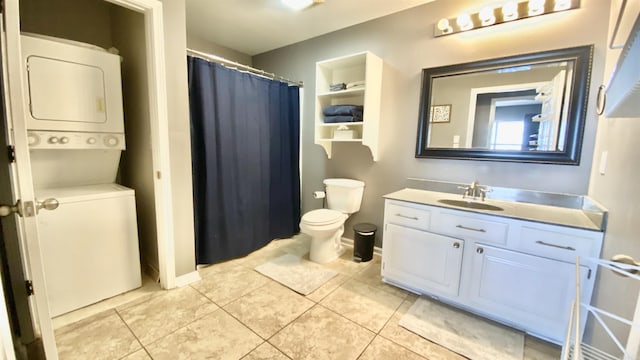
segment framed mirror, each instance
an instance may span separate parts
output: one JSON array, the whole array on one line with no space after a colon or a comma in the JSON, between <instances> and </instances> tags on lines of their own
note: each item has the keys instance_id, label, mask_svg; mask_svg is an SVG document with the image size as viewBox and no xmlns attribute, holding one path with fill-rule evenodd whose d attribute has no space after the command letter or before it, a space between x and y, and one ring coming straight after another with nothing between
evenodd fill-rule
<instances>
[{"instance_id":1,"label":"framed mirror","mask_svg":"<svg viewBox=\"0 0 640 360\"><path fill-rule=\"evenodd\" d=\"M579 165L587 102L593 49L591 45L433 68L423 69L416 151L416 158L451 158Z\"/></svg>"}]
</instances>

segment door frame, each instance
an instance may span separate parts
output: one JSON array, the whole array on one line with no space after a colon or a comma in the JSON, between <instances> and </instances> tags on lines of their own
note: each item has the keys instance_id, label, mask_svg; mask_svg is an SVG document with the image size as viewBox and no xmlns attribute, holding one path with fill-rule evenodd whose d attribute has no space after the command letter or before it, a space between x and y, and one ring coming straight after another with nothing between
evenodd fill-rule
<instances>
[{"instance_id":1,"label":"door frame","mask_svg":"<svg viewBox=\"0 0 640 360\"><path fill-rule=\"evenodd\" d=\"M33 316L34 328L39 332L47 359L58 359L53 327L48 306L43 265L36 218L33 207L36 202L33 185L26 126L25 117L28 101L24 94L23 72L20 37L19 0L5 0L4 16L5 20L7 75L7 108L8 140L15 148L15 163L13 168L15 193L25 206L26 216L19 218L19 236L23 245L25 264L25 274L33 281L34 293L30 306ZM143 14L145 27L150 118L150 133L154 186L154 194L156 217L159 276L162 288L168 289L176 287L172 199L169 154L169 141L163 18L162 2L156 0L104 0L111 3Z\"/></svg>"},{"instance_id":2,"label":"door frame","mask_svg":"<svg viewBox=\"0 0 640 360\"><path fill-rule=\"evenodd\" d=\"M152 163L154 171L154 190L156 217L159 274L161 287L165 289L176 288L174 231L169 148L169 144L166 73L164 39L163 10L161 1L155 0L105 0L105 1L143 14L145 21L147 72L148 77Z\"/></svg>"}]
</instances>

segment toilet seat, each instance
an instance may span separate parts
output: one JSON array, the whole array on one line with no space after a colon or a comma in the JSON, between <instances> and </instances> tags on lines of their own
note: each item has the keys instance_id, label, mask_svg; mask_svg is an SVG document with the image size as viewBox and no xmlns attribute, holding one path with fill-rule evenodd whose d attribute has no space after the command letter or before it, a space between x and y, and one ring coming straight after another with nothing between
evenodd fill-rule
<instances>
[{"instance_id":1,"label":"toilet seat","mask_svg":"<svg viewBox=\"0 0 640 360\"><path fill-rule=\"evenodd\" d=\"M303 215L301 222L305 222L303 223L314 226L320 226L327 225L342 221L346 216L341 212L336 210L326 209L316 209L318 210L313 210Z\"/></svg>"}]
</instances>

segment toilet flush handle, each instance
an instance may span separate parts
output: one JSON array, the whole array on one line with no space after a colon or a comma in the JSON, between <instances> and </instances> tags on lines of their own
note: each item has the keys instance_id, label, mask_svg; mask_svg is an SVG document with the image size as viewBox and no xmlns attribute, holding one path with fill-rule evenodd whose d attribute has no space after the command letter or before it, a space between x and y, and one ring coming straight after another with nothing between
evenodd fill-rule
<instances>
[{"instance_id":1,"label":"toilet flush handle","mask_svg":"<svg viewBox=\"0 0 640 360\"><path fill-rule=\"evenodd\" d=\"M59 202L57 199L53 198L49 198L42 201L37 201L36 206L36 213L41 209L50 210L54 210L58 208L59 206Z\"/></svg>"}]
</instances>

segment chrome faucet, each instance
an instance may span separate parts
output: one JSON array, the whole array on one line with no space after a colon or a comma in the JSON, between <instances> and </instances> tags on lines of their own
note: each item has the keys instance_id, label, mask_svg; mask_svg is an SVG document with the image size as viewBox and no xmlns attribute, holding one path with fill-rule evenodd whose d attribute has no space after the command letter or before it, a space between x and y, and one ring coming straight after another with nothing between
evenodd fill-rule
<instances>
[{"instance_id":1,"label":"chrome faucet","mask_svg":"<svg viewBox=\"0 0 640 360\"><path fill-rule=\"evenodd\" d=\"M464 190L463 195L463 199L469 197L475 200L479 197L481 201L484 201L486 197L486 193L493 191L485 186L481 186L479 182L475 180L468 186L459 186L458 188Z\"/></svg>"}]
</instances>

